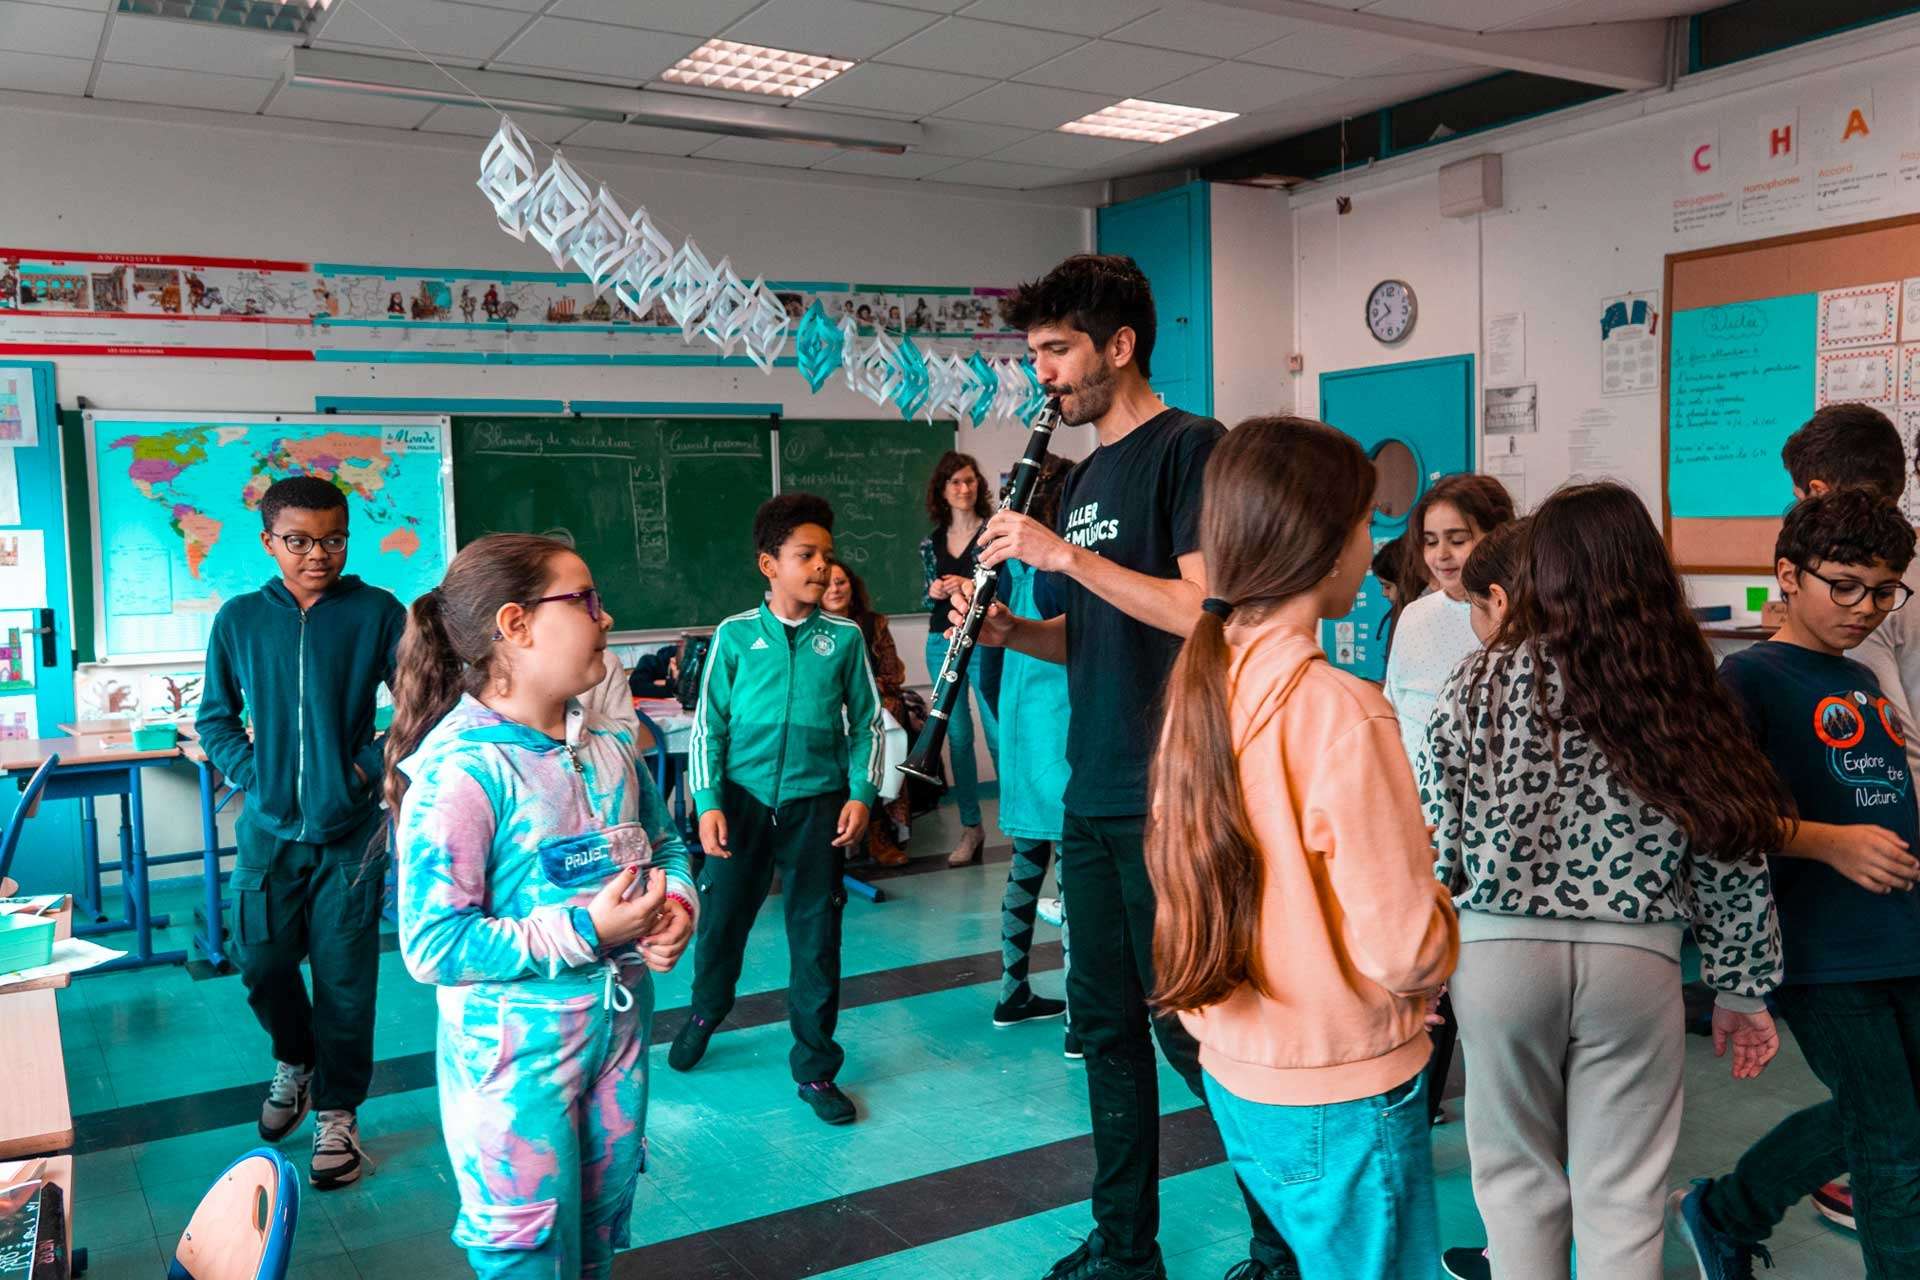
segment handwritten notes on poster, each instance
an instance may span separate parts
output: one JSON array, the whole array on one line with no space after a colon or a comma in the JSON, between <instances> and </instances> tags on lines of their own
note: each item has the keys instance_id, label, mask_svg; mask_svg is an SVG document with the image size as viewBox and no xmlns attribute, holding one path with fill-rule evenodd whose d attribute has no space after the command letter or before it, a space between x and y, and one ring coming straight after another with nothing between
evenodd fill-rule
<instances>
[{"instance_id":1,"label":"handwritten notes on poster","mask_svg":"<svg viewBox=\"0 0 1920 1280\"><path fill-rule=\"evenodd\" d=\"M1674 518L1776 516L1791 500L1790 486L1778 456L1786 437L1809 417L1815 404L1817 295L1808 293L1677 312L1672 316L1669 391L1668 480L1670 509Z\"/></svg>"}]
</instances>

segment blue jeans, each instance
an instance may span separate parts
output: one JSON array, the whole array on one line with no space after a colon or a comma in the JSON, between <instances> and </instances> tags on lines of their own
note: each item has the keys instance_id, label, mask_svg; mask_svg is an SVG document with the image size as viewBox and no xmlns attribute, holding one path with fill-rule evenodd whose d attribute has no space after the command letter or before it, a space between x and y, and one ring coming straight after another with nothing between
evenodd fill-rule
<instances>
[{"instance_id":1,"label":"blue jeans","mask_svg":"<svg viewBox=\"0 0 1920 1280\"><path fill-rule=\"evenodd\" d=\"M964 691L956 698L949 722L948 743L952 772L952 792L964 826L978 826L981 822L978 773L974 748L974 721L969 698ZM989 754L997 769L997 719L981 684L981 662L977 651L968 665L968 681L979 701L981 722L986 738ZM944 634L930 632L926 646L926 660L930 678L936 678L947 653L948 642Z\"/></svg>"},{"instance_id":2,"label":"blue jeans","mask_svg":"<svg viewBox=\"0 0 1920 1280\"><path fill-rule=\"evenodd\" d=\"M1272 1105L1240 1099L1208 1075L1203 1078L1211 1110L1236 1174L1295 1251L1303 1280L1436 1280L1440 1257L1426 1095L1422 1074L1381 1095L1342 1103L1311 1106Z\"/></svg>"}]
</instances>

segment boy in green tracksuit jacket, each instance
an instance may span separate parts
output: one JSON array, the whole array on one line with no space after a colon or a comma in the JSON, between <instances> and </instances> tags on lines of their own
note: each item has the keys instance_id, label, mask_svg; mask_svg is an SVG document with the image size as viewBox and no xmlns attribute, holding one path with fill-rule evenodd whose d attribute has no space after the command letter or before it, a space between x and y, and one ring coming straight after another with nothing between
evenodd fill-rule
<instances>
[{"instance_id":1,"label":"boy in green tracksuit jacket","mask_svg":"<svg viewBox=\"0 0 1920 1280\"><path fill-rule=\"evenodd\" d=\"M236 829L237 856L232 878L234 947L253 1012L270 1036L277 1065L258 1124L262 1139L276 1143L295 1128L311 1106L318 1113L309 1180L322 1191L354 1182L362 1172L356 1113L370 1086L384 857L369 859L369 843L379 827L382 763L374 723L378 685L391 682L407 613L392 594L343 574L349 514L343 493L327 479L300 475L274 483L261 498L262 543L278 564L282 577L226 603L214 619L196 731L211 761L246 798ZM303 959L312 969L312 999L299 971ZM250 713L255 733L250 739L242 718L243 705Z\"/></svg>"},{"instance_id":2,"label":"boy in green tracksuit jacket","mask_svg":"<svg viewBox=\"0 0 1920 1280\"><path fill-rule=\"evenodd\" d=\"M833 513L823 498L789 493L763 503L753 525L758 567L770 585L766 604L722 621L710 642L690 746L689 765L705 861L691 1009L669 1053L669 1066L685 1072L698 1063L714 1030L732 1008L747 938L776 866L781 872L790 962L789 1020L796 1041L789 1062L801 1096L827 1124L847 1124L855 1118L854 1104L833 1084L845 1054L833 1038L838 1013L845 850L860 843L881 781L883 720L860 626L818 608L830 574Z\"/></svg>"}]
</instances>

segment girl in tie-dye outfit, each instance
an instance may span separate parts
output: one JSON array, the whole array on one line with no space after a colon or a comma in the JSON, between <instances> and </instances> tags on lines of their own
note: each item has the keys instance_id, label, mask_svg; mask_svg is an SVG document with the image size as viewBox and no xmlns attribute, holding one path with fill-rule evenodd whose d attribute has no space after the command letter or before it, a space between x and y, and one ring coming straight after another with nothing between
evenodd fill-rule
<instances>
[{"instance_id":1,"label":"girl in tie-dye outfit","mask_svg":"<svg viewBox=\"0 0 1920 1280\"><path fill-rule=\"evenodd\" d=\"M395 814L401 948L410 973L439 988L438 1076L443 1130L462 1198L453 1236L481 1277L603 1277L626 1239L634 1192L642 1168L653 972L670 968L688 942L696 903L684 846L648 773L636 767L633 729L581 706L579 697L602 681L610 622L583 561L560 542L519 534L478 539L456 556L440 588L415 601L399 652L395 719L386 747L388 801Z\"/></svg>"}]
</instances>

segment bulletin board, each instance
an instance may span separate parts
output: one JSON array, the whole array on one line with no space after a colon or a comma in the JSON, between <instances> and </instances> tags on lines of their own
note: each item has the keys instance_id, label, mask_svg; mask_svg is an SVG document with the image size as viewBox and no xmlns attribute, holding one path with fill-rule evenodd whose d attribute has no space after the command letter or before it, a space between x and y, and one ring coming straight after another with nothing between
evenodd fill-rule
<instances>
[{"instance_id":1,"label":"bulletin board","mask_svg":"<svg viewBox=\"0 0 1920 1280\"><path fill-rule=\"evenodd\" d=\"M1920 498L1910 481L1920 418L1920 214L1669 255L1664 266L1669 315L1662 393L1663 490L1668 547L1682 571L1770 573L1781 516L1792 500L1791 485L1779 458L1784 440L1822 404L1861 400L1883 410L1899 428L1909 457L1908 514L1920 516Z\"/></svg>"}]
</instances>

